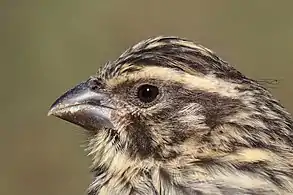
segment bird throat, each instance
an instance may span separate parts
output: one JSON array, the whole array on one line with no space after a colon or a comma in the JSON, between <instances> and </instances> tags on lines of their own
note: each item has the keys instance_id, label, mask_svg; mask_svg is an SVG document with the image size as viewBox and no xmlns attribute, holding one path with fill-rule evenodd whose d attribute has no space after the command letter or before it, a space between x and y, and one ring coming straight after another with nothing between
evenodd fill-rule
<instances>
[{"instance_id":1,"label":"bird throat","mask_svg":"<svg viewBox=\"0 0 293 195\"><path fill-rule=\"evenodd\" d=\"M94 175L94 179L88 190L88 195L101 194L129 194L131 190L131 186L129 182L139 180L143 172L142 167L147 167L142 165L143 162L133 157L130 157L127 151L122 147L120 142L116 135L110 130L103 130L98 133L90 140L88 148L90 157L92 155L93 162L92 167L92 171Z\"/></svg>"}]
</instances>

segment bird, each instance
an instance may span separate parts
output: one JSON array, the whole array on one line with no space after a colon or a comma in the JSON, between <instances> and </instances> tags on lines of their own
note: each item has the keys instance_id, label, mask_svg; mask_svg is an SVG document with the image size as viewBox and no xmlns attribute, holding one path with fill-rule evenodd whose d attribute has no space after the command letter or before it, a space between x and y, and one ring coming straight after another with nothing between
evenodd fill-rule
<instances>
[{"instance_id":1,"label":"bird","mask_svg":"<svg viewBox=\"0 0 293 195\"><path fill-rule=\"evenodd\" d=\"M93 179L87 190L87 195L279 195L293 194L293 123L291 115L263 84L256 80L247 77L211 50L191 40L174 36L158 36L143 40L126 50L115 60L105 63L96 73L63 94L51 105L49 114L79 126L86 131L88 139L86 151L92 159L91 168Z\"/></svg>"}]
</instances>

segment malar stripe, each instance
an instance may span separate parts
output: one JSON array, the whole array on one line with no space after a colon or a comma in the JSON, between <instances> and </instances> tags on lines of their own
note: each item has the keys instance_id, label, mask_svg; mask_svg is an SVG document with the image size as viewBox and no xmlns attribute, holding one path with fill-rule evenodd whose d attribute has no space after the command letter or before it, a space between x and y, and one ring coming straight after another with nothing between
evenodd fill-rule
<instances>
[{"instance_id":1,"label":"malar stripe","mask_svg":"<svg viewBox=\"0 0 293 195\"><path fill-rule=\"evenodd\" d=\"M197 75L193 75L180 71L175 70L170 68L154 66L144 66L139 70L134 72L128 73L123 74L115 78L110 79L107 81L107 85L112 88L116 86L124 83L129 81L134 82L138 81L141 79L153 79L162 81L166 81L179 83L185 88L191 90L200 90L212 93L217 93L223 96L228 97L238 97L240 92L236 89L240 88L240 85L224 81L223 79L217 78L213 75L201 75L200 73Z\"/></svg>"}]
</instances>

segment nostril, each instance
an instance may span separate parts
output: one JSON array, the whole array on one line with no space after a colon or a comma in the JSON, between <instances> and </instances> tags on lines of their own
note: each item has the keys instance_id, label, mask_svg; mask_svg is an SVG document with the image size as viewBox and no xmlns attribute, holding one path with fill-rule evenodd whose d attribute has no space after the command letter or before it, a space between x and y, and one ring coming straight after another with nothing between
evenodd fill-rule
<instances>
[{"instance_id":1,"label":"nostril","mask_svg":"<svg viewBox=\"0 0 293 195\"><path fill-rule=\"evenodd\" d=\"M98 89L101 88L102 84L102 80L99 78L90 78L88 82L88 85L91 90L93 90L93 91Z\"/></svg>"},{"instance_id":2,"label":"nostril","mask_svg":"<svg viewBox=\"0 0 293 195\"><path fill-rule=\"evenodd\" d=\"M92 90L95 90L99 87L96 86L91 87Z\"/></svg>"}]
</instances>

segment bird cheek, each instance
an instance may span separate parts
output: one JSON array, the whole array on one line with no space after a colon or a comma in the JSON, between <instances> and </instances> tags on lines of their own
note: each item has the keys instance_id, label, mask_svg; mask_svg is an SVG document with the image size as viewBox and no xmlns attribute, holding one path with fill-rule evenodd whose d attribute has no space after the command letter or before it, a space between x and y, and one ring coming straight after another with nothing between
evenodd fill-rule
<instances>
[{"instance_id":1,"label":"bird cheek","mask_svg":"<svg viewBox=\"0 0 293 195\"><path fill-rule=\"evenodd\" d=\"M127 113L125 111L121 110L113 110L115 111L111 112L110 119L113 125L113 128L118 131L120 131L124 128L125 128L126 125L129 124L127 117Z\"/></svg>"}]
</instances>

